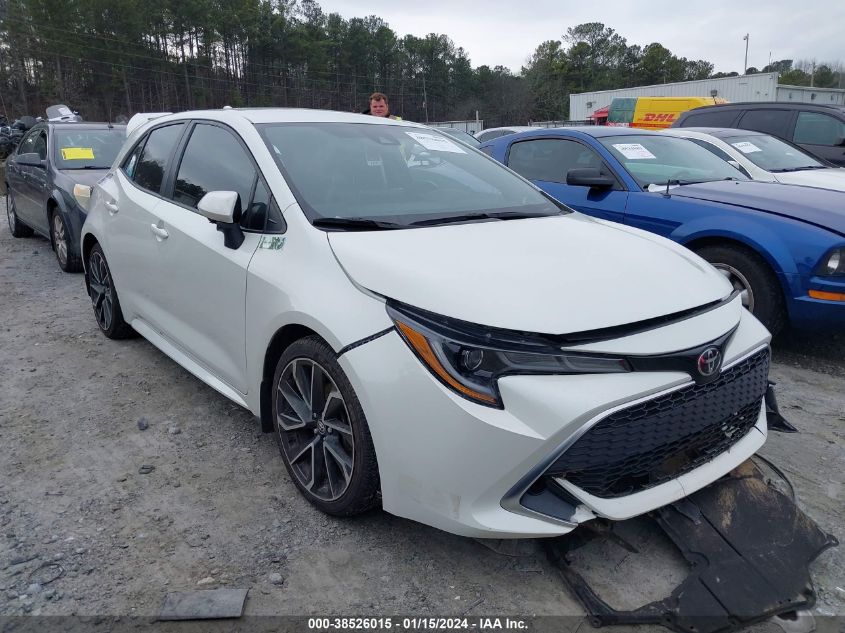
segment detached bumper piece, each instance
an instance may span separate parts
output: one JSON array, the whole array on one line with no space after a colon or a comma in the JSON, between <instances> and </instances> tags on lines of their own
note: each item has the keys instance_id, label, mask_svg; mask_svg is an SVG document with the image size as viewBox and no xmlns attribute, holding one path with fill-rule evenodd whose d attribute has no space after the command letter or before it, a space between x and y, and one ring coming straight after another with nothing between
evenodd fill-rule
<instances>
[{"instance_id":1,"label":"detached bumper piece","mask_svg":"<svg viewBox=\"0 0 845 633\"><path fill-rule=\"evenodd\" d=\"M651 517L677 547L691 567L691 573L668 597L630 611L617 611L602 600L569 563L567 553L584 543L565 536L547 543L549 556L557 566L565 582L587 612L593 626L628 624L659 624L676 631L687 633L711 633L732 631L779 614L812 607L816 600L808 567L824 550L839 544L833 536L826 534L787 497L770 486L754 463L747 461L724 478L673 505L655 511Z\"/></svg>"}]
</instances>

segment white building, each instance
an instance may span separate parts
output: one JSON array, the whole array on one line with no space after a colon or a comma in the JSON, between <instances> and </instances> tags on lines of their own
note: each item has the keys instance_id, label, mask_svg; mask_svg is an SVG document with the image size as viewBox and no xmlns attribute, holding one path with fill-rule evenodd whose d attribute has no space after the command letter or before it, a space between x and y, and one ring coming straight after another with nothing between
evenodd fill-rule
<instances>
[{"instance_id":1,"label":"white building","mask_svg":"<svg viewBox=\"0 0 845 633\"><path fill-rule=\"evenodd\" d=\"M780 85L778 81L779 73L773 72L740 76L672 83L613 90L596 91L576 94L570 94L570 120L582 121L595 111L610 105L614 98L650 96L705 97L719 97L731 102L768 101L802 102L829 105L845 105L845 90L799 86Z\"/></svg>"}]
</instances>

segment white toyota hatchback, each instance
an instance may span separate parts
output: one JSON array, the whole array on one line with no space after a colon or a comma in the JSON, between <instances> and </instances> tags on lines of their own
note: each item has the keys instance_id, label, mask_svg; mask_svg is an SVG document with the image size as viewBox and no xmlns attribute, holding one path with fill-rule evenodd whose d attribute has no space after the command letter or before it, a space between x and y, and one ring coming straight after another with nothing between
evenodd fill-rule
<instances>
[{"instance_id":1,"label":"white toyota hatchback","mask_svg":"<svg viewBox=\"0 0 845 633\"><path fill-rule=\"evenodd\" d=\"M302 494L326 513L348 516L381 504L386 511L456 533L481 537L558 536L595 517L627 519L683 497L717 479L753 454L767 438L764 400L769 366L769 335L720 273L694 254L658 236L571 212L489 157L431 129L405 122L326 111L274 109L224 110L162 115L133 130L109 175L95 187L82 237L86 282L100 329L113 339L137 332L198 378L259 417L264 430L275 434L285 466Z\"/></svg>"}]
</instances>

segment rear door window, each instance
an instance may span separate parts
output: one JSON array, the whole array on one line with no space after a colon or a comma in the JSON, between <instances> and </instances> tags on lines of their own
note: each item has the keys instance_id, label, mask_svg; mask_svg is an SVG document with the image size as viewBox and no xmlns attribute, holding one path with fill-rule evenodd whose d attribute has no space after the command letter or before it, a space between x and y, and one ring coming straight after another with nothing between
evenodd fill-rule
<instances>
[{"instance_id":1,"label":"rear door window","mask_svg":"<svg viewBox=\"0 0 845 633\"><path fill-rule=\"evenodd\" d=\"M808 144L826 146L833 146L840 145L845 139L845 122L825 114L814 112L799 112L794 133L793 142L800 144Z\"/></svg>"},{"instance_id":2,"label":"rear door window","mask_svg":"<svg viewBox=\"0 0 845 633\"><path fill-rule=\"evenodd\" d=\"M154 129L150 133L138 160L136 165L133 165L134 182L141 187L155 193L160 193L165 172L176 145L180 138L185 124L180 123Z\"/></svg>"},{"instance_id":3,"label":"rear door window","mask_svg":"<svg viewBox=\"0 0 845 633\"><path fill-rule=\"evenodd\" d=\"M743 114L738 124L738 128L765 132L776 136L783 137L787 135L793 112L789 110L769 109L758 109L749 111Z\"/></svg>"}]
</instances>

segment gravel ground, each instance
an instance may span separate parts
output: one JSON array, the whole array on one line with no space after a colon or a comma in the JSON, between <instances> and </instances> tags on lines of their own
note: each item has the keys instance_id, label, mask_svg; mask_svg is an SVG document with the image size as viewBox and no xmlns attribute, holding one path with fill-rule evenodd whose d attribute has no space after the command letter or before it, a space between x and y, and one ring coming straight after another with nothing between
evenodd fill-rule
<instances>
[{"instance_id":1,"label":"gravel ground","mask_svg":"<svg viewBox=\"0 0 845 633\"><path fill-rule=\"evenodd\" d=\"M326 517L306 503L289 480L271 435L263 435L252 416L200 382L142 339L118 342L108 340L97 330L81 276L61 273L46 239L13 239L4 218L0 227L0 615L155 616L169 591L225 587L249 588L245 614L570 615L577 624L584 615L534 541L511 543L508 556L480 543L378 512L347 521ZM802 432L798 435L771 434L762 452L780 466L794 482L800 506L827 531L845 540L845 432L845 337L788 335L775 343L773 375L784 414ZM845 547L826 551L812 567L819 594L816 615L845 615ZM651 598L660 583L654 556L625 571L638 581L616 585L626 596ZM600 550L585 562L600 577L618 580L624 556Z\"/></svg>"}]
</instances>

